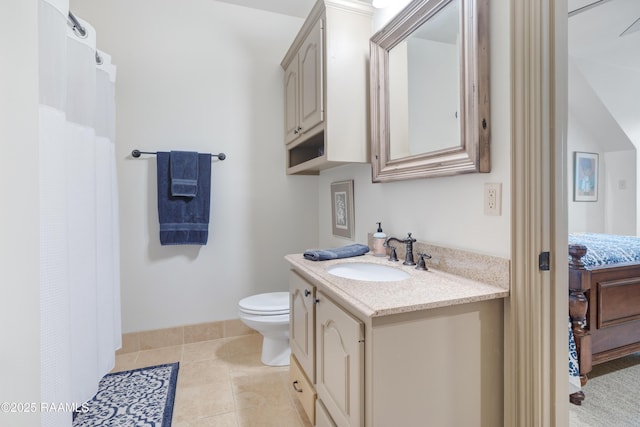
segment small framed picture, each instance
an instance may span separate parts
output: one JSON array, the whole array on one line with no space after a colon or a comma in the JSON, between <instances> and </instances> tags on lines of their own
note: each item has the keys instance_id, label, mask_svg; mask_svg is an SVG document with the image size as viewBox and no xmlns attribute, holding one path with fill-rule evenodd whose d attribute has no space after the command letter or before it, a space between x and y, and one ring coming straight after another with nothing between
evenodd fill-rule
<instances>
[{"instance_id":1,"label":"small framed picture","mask_svg":"<svg viewBox=\"0 0 640 427\"><path fill-rule=\"evenodd\" d=\"M354 180L336 182L331 184L332 227L333 235L346 238L353 239L354 235L354 207L353 190Z\"/></svg>"},{"instance_id":2,"label":"small framed picture","mask_svg":"<svg viewBox=\"0 0 640 427\"><path fill-rule=\"evenodd\" d=\"M574 152L574 201L598 201L598 154L594 153L578 152Z\"/></svg>"}]
</instances>

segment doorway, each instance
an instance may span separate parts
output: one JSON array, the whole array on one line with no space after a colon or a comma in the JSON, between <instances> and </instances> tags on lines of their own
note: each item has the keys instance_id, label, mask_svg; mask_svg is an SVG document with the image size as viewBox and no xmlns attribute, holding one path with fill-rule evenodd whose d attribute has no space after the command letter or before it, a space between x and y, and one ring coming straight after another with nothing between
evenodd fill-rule
<instances>
[{"instance_id":1,"label":"doorway","mask_svg":"<svg viewBox=\"0 0 640 427\"><path fill-rule=\"evenodd\" d=\"M506 307L505 356L505 426L568 426L568 421L567 340L568 276L567 259L568 235L569 177L572 171L567 144L568 110L568 0L511 0L512 30L512 131L512 294ZM545 252L551 253L551 270L539 270L538 256Z\"/></svg>"}]
</instances>

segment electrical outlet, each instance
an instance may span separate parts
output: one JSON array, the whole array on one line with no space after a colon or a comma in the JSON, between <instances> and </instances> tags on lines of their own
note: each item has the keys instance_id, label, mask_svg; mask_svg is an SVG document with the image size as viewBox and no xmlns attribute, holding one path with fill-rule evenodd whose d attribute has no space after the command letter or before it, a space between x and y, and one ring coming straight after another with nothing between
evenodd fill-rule
<instances>
[{"instance_id":1,"label":"electrical outlet","mask_svg":"<svg viewBox=\"0 0 640 427\"><path fill-rule=\"evenodd\" d=\"M484 188L484 214L486 215L501 216L501 183L485 183Z\"/></svg>"},{"instance_id":2,"label":"electrical outlet","mask_svg":"<svg viewBox=\"0 0 640 427\"><path fill-rule=\"evenodd\" d=\"M621 190L626 190L627 188L627 181L624 179L620 179L618 182L618 189Z\"/></svg>"}]
</instances>

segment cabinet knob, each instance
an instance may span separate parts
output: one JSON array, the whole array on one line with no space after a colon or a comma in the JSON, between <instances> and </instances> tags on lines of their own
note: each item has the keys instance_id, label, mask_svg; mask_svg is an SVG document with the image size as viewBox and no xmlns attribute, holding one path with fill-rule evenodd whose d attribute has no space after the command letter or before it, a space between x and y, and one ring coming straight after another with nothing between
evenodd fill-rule
<instances>
[{"instance_id":1,"label":"cabinet knob","mask_svg":"<svg viewBox=\"0 0 640 427\"><path fill-rule=\"evenodd\" d=\"M305 289L304 292L304 296L307 297L312 293L307 289Z\"/></svg>"},{"instance_id":2,"label":"cabinet knob","mask_svg":"<svg viewBox=\"0 0 640 427\"><path fill-rule=\"evenodd\" d=\"M317 304L321 301L317 298L316 298L313 300L313 304Z\"/></svg>"}]
</instances>

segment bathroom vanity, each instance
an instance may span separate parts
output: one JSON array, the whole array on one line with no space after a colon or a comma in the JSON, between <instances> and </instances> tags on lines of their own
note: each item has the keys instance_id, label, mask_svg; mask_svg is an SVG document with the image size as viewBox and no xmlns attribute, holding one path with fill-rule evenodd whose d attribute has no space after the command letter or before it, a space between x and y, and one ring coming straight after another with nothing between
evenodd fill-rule
<instances>
[{"instance_id":1,"label":"bathroom vanity","mask_svg":"<svg viewBox=\"0 0 640 427\"><path fill-rule=\"evenodd\" d=\"M291 383L312 423L317 426L417 426L424 425L447 426L494 426L503 424L503 299L509 295L509 264L507 260L473 254L467 259L453 260L443 252L434 257L435 264L464 273L466 277L430 267L428 272L367 254L359 257L317 262L305 260L302 254L286 255L286 260L291 264L290 279L290 339L292 354L290 373ZM403 271L407 277L398 281L391 275L388 281L356 280L334 275L330 272L337 264L370 264Z\"/></svg>"}]
</instances>

